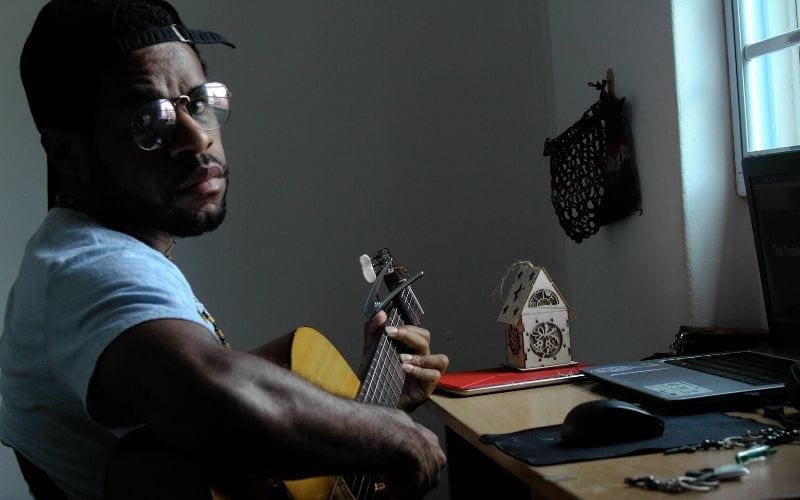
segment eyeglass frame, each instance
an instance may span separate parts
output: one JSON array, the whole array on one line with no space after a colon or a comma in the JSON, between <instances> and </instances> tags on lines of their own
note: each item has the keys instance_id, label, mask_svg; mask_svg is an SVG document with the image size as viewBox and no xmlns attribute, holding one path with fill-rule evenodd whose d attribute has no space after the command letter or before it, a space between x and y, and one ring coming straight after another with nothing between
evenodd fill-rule
<instances>
[{"instance_id":1,"label":"eyeglass frame","mask_svg":"<svg viewBox=\"0 0 800 500\"><path fill-rule=\"evenodd\" d=\"M226 85L220 82L207 82L189 91L188 95L183 95L173 98L162 98L153 100L139 106L131 113L128 123L135 144L144 151L155 151L167 145L172 141L177 124L177 110L181 102L185 103L186 111L192 119L202 130L209 131L220 129L227 121L230 115L230 108L229 101L232 94ZM205 90L204 98L224 99L227 103L223 119L219 120L216 110L223 109L212 105L196 114L190 108L190 103L204 100L196 98L193 101L192 94ZM148 108L152 109L159 107L161 112L165 112L169 115L166 120L161 120L163 130L157 130L150 124L137 126L134 121L139 113ZM136 128L142 128L150 126L152 134L157 137L153 140L153 145L148 147L143 144L144 139L137 138ZM215 125L209 127L196 118L204 113L209 107L217 119ZM224 96L209 92L208 88L219 89L224 89ZM171 107L171 111L163 106L167 104Z\"/></svg>"}]
</instances>

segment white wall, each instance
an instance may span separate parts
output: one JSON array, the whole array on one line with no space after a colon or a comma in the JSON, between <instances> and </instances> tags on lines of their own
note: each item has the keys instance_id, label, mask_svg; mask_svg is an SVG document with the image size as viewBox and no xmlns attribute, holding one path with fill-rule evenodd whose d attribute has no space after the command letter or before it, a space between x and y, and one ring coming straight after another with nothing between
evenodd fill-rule
<instances>
[{"instance_id":1,"label":"white wall","mask_svg":"<svg viewBox=\"0 0 800 500\"><path fill-rule=\"evenodd\" d=\"M0 9L0 30L3 42L0 46L0 107L0 142L0 224L0 303L3 311L8 290L16 275L25 242L44 215L46 206L45 185L46 179L44 159L19 79L18 58L25 38L43 1L14 0L3 3ZM0 445L0 497L12 500L29 498L27 491L12 452L7 448ZM4 318L4 313L0 311L0 318Z\"/></svg>"},{"instance_id":2,"label":"white wall","mask_svg":"<svg viewBox=\"0 0 800 500\"><path fill-rule=\"evenodd\" d=\"M732 133L727 59L720 56L725 52L724 7L720 1L692 1L672 0L674 35L681 160L682 188L685 214L684 218L691 303L690 316L696 324L747 327L766 327L766 318L757 269L755 251L746 198L737 195L734 188Z\"/></svg>"},{"instance_id":3,"label":"white wall","mask_svg":"<svg viewBox=\"0 0 800 500\"><path fill-rule=\"evenodd\" d=\"M733 175L722 5L721 1L560 0L549 2L556 127L559 132L574 122L598 95L585 83L603 78L608 68L614 69L617 96L626 98L640 180L643 213L602 228L598 234L579 244L565 239L564 251L567 282L564 288L577 314L573 343L577 357L595 362L638 358L666 350L679 325L763 326L755 259L745 201L735 195ZM673 38L673 4L680 27Z\"/></svg>"},{"instance_id":4,"label":"white wall","mask_svg":"<svg viewBox=\"0 0 800 500\"><path fill-rule=\"evenodd\" d=\"M608 67L615 72L615 95L625 98L632 131L635 160L639 172L643 214L633 216L603 228L595 235L579 244L566 240L564 245L567 292L577 315L573 344L578 358L606 361L622 357L637 358L666 349L670 336L687 317L688 307L681 198L680 160L675 99L675 79L669 2L629 0L597 1L568 0L550 2L551 37L557 130L561 130L574 122L597 97L597 92L586 83L604 78Z\"/></svg>"}]
</instances>

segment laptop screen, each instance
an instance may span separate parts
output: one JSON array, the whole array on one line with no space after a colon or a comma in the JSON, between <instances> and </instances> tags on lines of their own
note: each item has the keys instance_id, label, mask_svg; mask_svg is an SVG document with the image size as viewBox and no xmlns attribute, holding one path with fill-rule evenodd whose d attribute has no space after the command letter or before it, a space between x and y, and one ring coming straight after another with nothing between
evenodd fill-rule
<instances>
[{"instance_id":1,"label":"laptop screen","mask_svg":"<svg viewBox=\"0 0 800 500\"><path fill-rule=\"evenodd\" d=\"M800 151L785 151L778 153L748 157L743 160L743 167L748 194L748 201L756 246L761 280L772 343L780 347L793 348L800 347Z\"/></svg>"}]
</instances>

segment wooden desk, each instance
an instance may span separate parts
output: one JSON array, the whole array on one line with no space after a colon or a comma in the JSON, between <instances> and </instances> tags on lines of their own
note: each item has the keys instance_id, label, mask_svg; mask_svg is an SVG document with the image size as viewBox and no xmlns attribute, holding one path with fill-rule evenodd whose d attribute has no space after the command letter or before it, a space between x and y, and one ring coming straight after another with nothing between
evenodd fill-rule
<instances>
[{"instance_id":1,"label":"wooden desk","mask_svg":"<svg viewBox=\"0 0 800 500\"><path fill-rule=\"evenodd\" d=\"M569 410L579 403L600 398L591 389L594 383L582 382L461 398L433 394L432 399L445 423L451 496L455 499L466 498L677 498L673 495L624 485L624 477L653 475L660 480L682 474L687 470L714 467L735 462L735 453L741 449L700 451L693 454L653 454L549 466L533 467L498 450L495 446L479 443L479 436L488 433L504 433L561 423ZM683 492L678 497L700 497L704 499L731 498L800 498L800 445L779 445L777 454L763 462L752 462L747 466L751 473L741 479L721 483L717 489L710 492Z\"/></svg>"}]
</instances>

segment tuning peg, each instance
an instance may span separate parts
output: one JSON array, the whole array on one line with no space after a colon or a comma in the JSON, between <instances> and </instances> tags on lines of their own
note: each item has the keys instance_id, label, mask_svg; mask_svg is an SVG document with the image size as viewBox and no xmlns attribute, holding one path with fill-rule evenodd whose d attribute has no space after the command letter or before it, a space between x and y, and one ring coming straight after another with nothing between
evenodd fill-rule
<instances>
[{"instance_id":1,"label":"tuning peg","mask_svg":"<svg viewBox=\"0 0 800 500\"><path fill-rule=\"evenodd\" d=\"M359 257L359 261L362 269L362 273L365 280L369 283L375 283L377 276L374 269L372 263L372 259L367 255L365 254Z\"/></svg>"}]
</instances>

